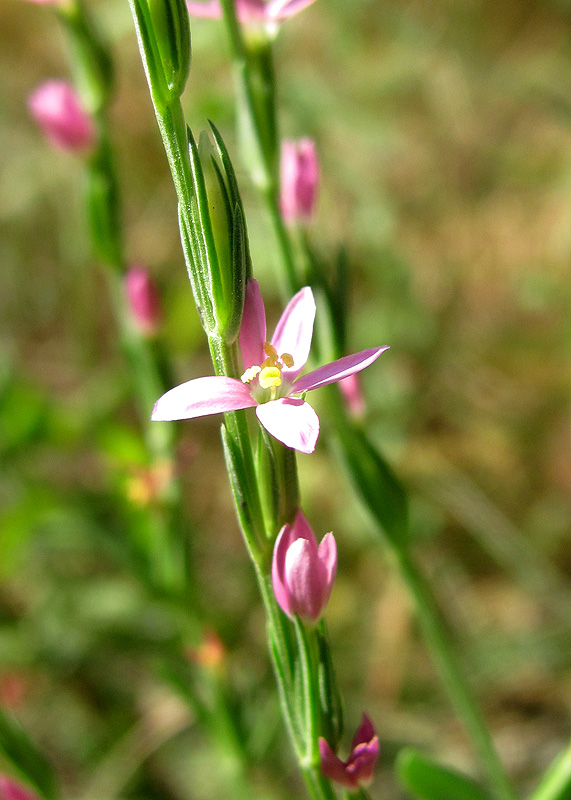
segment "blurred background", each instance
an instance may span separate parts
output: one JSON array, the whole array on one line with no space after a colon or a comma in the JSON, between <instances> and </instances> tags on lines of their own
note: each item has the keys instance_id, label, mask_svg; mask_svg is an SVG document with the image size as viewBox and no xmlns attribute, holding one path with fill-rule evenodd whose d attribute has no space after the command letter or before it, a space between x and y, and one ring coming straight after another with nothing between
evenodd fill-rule
<instances>
[{"instance_id":1,"label":"blurred background","mask_svg":"<svg viewBox=\"0 0 571 800\"><path fill-rule=\"evenodd\" d=\"M363 375L368 430L410 489L417 554L454 629L455 641L509 771L522 791L530 790L547 764L568 741L571 718L571 605L569 532L571 525L571 3L566 0L322 0L282 26L276 46L282 136L315 138L322 165L322 186L312 242L328 258L345 241L351 268L351 350L389 343L392 349ZM41 81L69 77L65 37L49 8L7 0L0 5L0 227L0 706L19 719L54 767L66 798L225 798L234 767L229 752L214 748L185 692L185 670L214 673L247 733L259 798L296 797L297 778L279 715L253 576L235 522L219 440L219 417L179 424L177 471L183 484L194 589L213 633L204 644L189 620L139 580L128 540L140 512L144 448L104 280L90 252L81 160L50 149L27 114L27 97ZM340 570L328 612L332 647L346 708L348 742L364 708L375 721L383 745L373 797L404 798L391 772L395 753L408 742L477 777L477 765L418 635L409 600L343 470L321 441L314 456L299 456L304 508L319 538L333 529L340 548ZM175 365L177 383L210 372L210 363L181 256L174 192L153 114L126 0L95 0L89 5L114 48L118 92L111 111L129 260L146 264L160 286L166 316L160 336ZM193 63L183 105L196 135L210 117L221 130L234 158L246 209L256 275L268 300L270 328L280 312L271 229L237 154L231 74L222 24L193 20Z\"/></svg>"}]
</instances>

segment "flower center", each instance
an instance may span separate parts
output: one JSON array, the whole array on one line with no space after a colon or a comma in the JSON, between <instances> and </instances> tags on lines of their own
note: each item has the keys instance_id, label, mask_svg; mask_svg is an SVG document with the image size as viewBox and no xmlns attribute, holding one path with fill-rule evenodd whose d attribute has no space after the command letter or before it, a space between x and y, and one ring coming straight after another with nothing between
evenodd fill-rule
<instances>
[{"instance_id":1,"label":"flower center","mask_svg":"<svg viewBox=\"0 0 571 800\"><path fill-rule=\"evenodd\" d=\"M278 354L275 348L269 342L265 342L264 347L264 351L267 357L259 366L255 365L247 369L241 377L242 382L247 383L251 383L257 376L259 386L263 389L270 389L271 393L270 399L276 400L277 390L282 384L282 379L281 372L284 367L291 368L294 363L293 357L288 353Z\"/></svg>"}]
</instances>

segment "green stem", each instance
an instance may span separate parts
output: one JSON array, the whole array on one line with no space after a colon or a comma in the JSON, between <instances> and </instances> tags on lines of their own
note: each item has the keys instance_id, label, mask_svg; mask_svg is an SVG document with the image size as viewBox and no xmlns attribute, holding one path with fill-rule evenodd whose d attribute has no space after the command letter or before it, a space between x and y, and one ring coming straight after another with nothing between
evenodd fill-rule
<instances>
[{"instance_id":1,"label":"green stem","mask_svg":"<svg viewBox=\"0 0 571 800\"><path fill-rule=\"evenodd\" d=\"M431 590L414 563L407 549L403 547L393 549L403 579L414 601L416 613L423 632L425 641L431 652L439 671L441 679L459 716L472 740L498 800L515 800L516 796L505 774L483 716L456 658L452 644Z\"/></svg>"},{"instance_id":2,"label":"green stem","mask_svg":"<svg viewBox=\"0 0 571 800\"><path fill-rule=\"evenodd\" d=\"M503 800L513 800L514 794L505 774L478 706L458 664L439 612L428 587L414 566L406 549L394 550L401 569L401 573L415 602L418 615L426 641L432 652L440 672L444 684L458 713L471 737L499 798ZM299 288L294 253L291 238L280 213L277 182L271 165L266 158L264 164L266 171L266 180L263 193L278 243L283 269L290 293ZM239 75L245 87L241 97L246 101L251 125L261 148L263 143L259 113L255 105L245 47L236 22L231 0L222 0L225 16L229 31L233 58L239 69ZM342 401L338 396L335 402Z\"/></svg>"}]
</instances>

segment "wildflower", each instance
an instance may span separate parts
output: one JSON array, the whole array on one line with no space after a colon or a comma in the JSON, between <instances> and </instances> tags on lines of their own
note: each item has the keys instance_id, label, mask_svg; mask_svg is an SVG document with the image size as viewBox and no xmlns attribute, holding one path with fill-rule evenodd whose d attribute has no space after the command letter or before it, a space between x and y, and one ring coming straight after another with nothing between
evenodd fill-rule
<instances>
[{"instance_id":1,"label":"wildflower","mask_svg":"<svg viewBox=\"0 0 571 800\"><path fill-rule=\"evenodd\" d=\"M38 87L30 97L28 103L31 114L39 125L46 137L53 146L69 151L86 151L93 145L96 134L94 121L84 108L78 95L72 86L64 81L54 80L45 83Z\"/></svg>"},{"instance_id":2,"label":"wildflower","mask_svg":"<svg viewBox=\"0 0 571 800\"><path fill-rule=\"evenodd\" d=\"M0 774L0 800L37 800L36 795L32 794L28 789L23 787L20 783L8 776Z\"/></svg>"},{"instance_id":3,"label":"wildflower","mask_svg":"<svg viewBox=\"0 0 571 800\"><path fill-rule=\"evenodd\" d=\"M337 566L337 552L335 540L332 533L327 533L318 546L315 535L304 514L299 510L292 526L285 524L277 537L274 549L272 567L272 582L277 602L288 616L299 615L304 621L315 624L322 616L330 596Z\"/></svg>"},{"instance_id":4,"label":"wildflower","mask_svg":"<svg viewBox=\"0 0 571 800\"><path fill-rule=\"evenodd\" d=\"M372 723L368 716L363 714L361 725L354 736L350 755L345 762L341 761L323 738L319 738L319 747L321 759L321 770L324 775L340 784L352 792L363 786L367 786L372 782L373 774L379 754L379 741Z\"/></svg>"},{"instance_id":5,"label":"wildflower","mask_svg":"<svg viewBox=\"0 0 571 800\"><path fill-rule=\"evenodd\" d=\"M237 17L241 23L248 26L265 25L273 32L276 28L278 23L293 16L315 1L313 0L265 0L235 0ZM204 2L197 0L187 0L187 8L191 16L212 19L222 19L222 11L220 0L208 0Z\"/></svg>"},{"instance_id":6,"label":"wildflower","mask_svg":"<svg viewBox=\"0 0 571 800\"><path fill-rule=\"evenodd\" d=\"M257 281L251 279L247 282L245 303L240 332L240 343L245 371L240 380L223 376L204 377L186 382L166 393L156 402L152 415L152 420L171 420L192 418L251 407L255 407L257 418L270 434L287 446L307 454L314 451L319 432L319 420L313 408L301 397L294 396L340 380L371 365L387 347L374 348L344 357L321 367L302 377L298 377L308 358L316 309L311 289L306 287L299 291L288 304L279 321L271 341L267 341L265 310Z\"/></svg>"},{"instance_id":7,"label":"wildflower","mask_svg":"<svg viewBox=\"0 0 571 800\"><path fill-rule=\"evenodd\" d=\"M125 278L125 287L129 307L133 321L137 329L144 335L150 336L157 332L161 317L160 299L155 285L146 269L142 266L132 266L128 271Z\"/></svg>"},{"instance_id":8,"label":"wildflower","mask_svg":"<svg viewBox=\"0 0 571 800\"><path fill-rule=\"evenodd\" d=\"M298 222L308 222L312 216L316 199L319 177L319 165L316 152L315 143L306 137L298 142L289 140L282 142L281 159L281 186L280 201L282 216L287 223Z\"/></svg>"}]
</instances>

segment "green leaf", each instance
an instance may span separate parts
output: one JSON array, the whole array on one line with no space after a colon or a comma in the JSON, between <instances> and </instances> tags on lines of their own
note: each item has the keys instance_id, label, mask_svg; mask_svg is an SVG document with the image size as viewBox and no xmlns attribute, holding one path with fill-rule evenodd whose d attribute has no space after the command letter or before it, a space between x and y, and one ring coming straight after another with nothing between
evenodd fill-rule
<instances>
[{"instance_id":1,"label":"green leaf","mask_svg":"<svg viewBox=\"0 0 571 800\"><path fill-rule=\"evenodd\" d=\"M535 791L531 795L529 800L571 800L571 746L556 757L546 772Z\"/></svg>"},{"instance_id":2,"label":"green leaf","mask_svg":"<svg viewBox=\"0 0 571 800\"><path fill-rule=\"evenodd\" d=\"M43 755L24 730L15 719L0 710L0 749L26 780L34 786L42 796L48 800L55 800L58 794L55 776L51 767Z\"/></svg>"},{"instance_id":3,"label":"green leaf","mask_svg":"<svg viewBox=\"0 0 571 800\"><path fill-rule=\"evenodd\" d=\"M405 489L387 462L361 429L348 418L341 405L341 399L337 397L335 403L330 404L333 412L334 428L351 477L363 500L393 545L399 547L404 546L408 535L408 499Z\"/></svg>"},{"instance_id":4,"label":"green leaf","mask_svg":"<svg viewBox=\"0 0 571 800\"><path fill-rule=\"evenodd\" d=\"M472 779L454 770L440 766L417 751L409 748L405 748L399 752L396 764L397 775L402 785L421 800L490 800L490 796Z\"/></svg>"}]
</instances>

